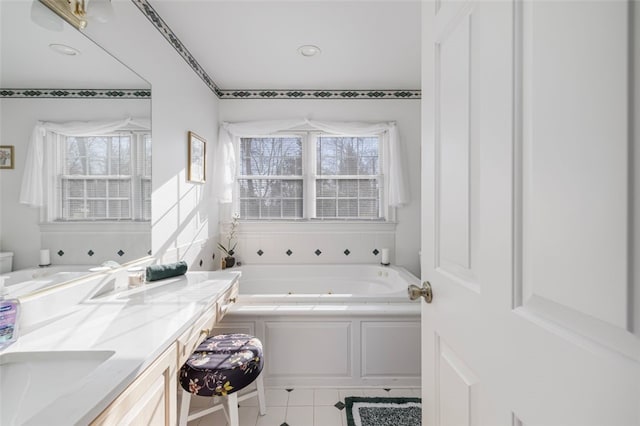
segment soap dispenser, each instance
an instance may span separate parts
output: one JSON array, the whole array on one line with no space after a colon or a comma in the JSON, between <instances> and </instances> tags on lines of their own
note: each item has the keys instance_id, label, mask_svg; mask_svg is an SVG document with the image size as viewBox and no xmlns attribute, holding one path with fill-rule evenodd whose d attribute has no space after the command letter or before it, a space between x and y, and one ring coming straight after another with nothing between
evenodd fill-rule
<instances>
[{"instance_id":1,"label":"soap dispenser","mask_svg":"<svg viewBox=\"0 0 640 426\"><path fill-rule=\"evenodd\" d=\"M18 336L18 321L20 306L18 299L5 299L4 296L5 295L4 284L5 277L0 277L0 351L17 340Z\"/></svg>"}]
</instances>

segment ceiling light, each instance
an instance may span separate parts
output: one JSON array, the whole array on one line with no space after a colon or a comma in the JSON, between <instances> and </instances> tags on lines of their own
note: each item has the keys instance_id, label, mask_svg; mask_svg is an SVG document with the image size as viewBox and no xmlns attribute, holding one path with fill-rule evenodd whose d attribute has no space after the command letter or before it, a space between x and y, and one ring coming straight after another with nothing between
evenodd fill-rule
<instances>
[{"instance_id":1,"label":"ceiling light","mask_svg":"<svg viewBox=\"0 0 640 426\"><path fill-rule=\"evenodd\" d=\"M49 44L49 47L56 52L60 54L71 56L75 56L80 54L81 52L78 50L72 47L62 44Z\"/></svg>"},{"instance_id":2,"label":"ceiling light","mask_svg":"<svg viewBox=\"0 0 640 426\"><path fill-rule=\"evenodd\" d=\"M321 49L318 47L314 45L302 45L297 49L300 54L306 57L311 57L321 53Z\"/></svg>"}]
</instances>

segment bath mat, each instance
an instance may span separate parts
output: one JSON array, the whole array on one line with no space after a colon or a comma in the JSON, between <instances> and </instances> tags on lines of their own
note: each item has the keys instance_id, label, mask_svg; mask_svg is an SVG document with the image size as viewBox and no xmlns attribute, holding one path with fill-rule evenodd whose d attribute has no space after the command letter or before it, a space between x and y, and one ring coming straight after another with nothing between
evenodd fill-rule
<instances>
[{"instance_id":1,"label":"bath mat","mask_svg":"<svg viewBox=\"0 0 640 426\"><path fill-rule=\"evenodd\" d=\"M347 397L345 399L347 422L348 426L421 426L421 398L398 398L376 397Z\"/></svg>"}]
</instances>

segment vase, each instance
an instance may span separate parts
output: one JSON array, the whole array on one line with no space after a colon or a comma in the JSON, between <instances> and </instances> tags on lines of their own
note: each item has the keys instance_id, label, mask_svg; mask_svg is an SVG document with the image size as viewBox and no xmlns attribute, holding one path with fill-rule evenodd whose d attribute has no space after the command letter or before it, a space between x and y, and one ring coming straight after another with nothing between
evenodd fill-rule
<instances>
[{"instance_id":1,"label":"vase","mask_svg":"<svg viewBox=\"0 0 640 426\"><path fill-rule=\"evenodd\" d=\"M233 267L235 264L235 257L229 256L227 257L225 257L225 263L227 268Z\"/></svg>"}]
</instances>

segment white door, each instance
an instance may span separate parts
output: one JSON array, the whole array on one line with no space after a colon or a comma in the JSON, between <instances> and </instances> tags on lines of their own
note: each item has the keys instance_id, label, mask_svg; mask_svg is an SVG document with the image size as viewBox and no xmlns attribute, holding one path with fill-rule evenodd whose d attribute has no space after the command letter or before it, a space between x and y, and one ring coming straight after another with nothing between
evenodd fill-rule
<instances>
[{"instance_id":1,"label":"white door","mask_svg":"<svg viewBox=\"0 0 640 426\"><path fill-rule=\"evenodd\" d=\"M423 425L575 425L620 426L640 425L640 337L639 177L633 166L640 164L640 81L640 12L626 1L441 1L423 3L423 163L422 276L432 284L434 299L430 305L422 301L423 383Z\"/></svg>"}]
</instances>

